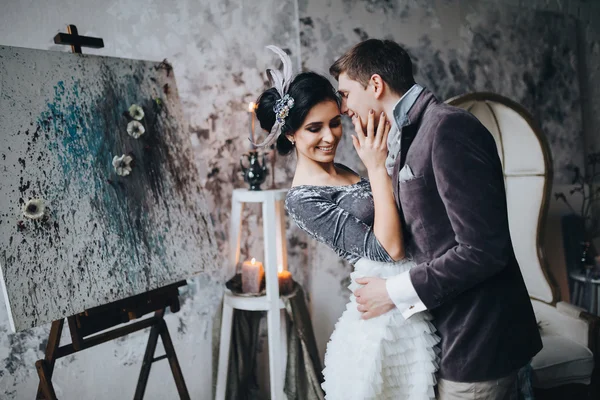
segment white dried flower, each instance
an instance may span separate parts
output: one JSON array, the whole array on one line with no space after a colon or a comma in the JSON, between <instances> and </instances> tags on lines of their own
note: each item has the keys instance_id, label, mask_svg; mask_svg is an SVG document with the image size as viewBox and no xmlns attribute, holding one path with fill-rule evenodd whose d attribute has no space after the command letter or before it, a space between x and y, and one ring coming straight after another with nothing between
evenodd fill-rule
<instances>
[{"instance_id":1,"label":"white dried flower","mask_svg":"<svg viewBox=\"0 0 600 400\"><path fill-rule=\"evenodd\" d=\"M40 219L44 216L45 210L45 205L42 199L30 199L24 204L22 208L23 216L29 219L35 220Z\"/></svg>"},{"instance_id":2,"label":"white dried flower","mask_svg":"<svg viewBox=\"0 0 600 400\"><path fill-rule=\"evenodd\" d=\"M136 104L134 104L130 106L129 110L128 110L130 115L133 119L138 121L143 119L145 114L142 108Z\"/></svg>"},{"instance_id":3,"label":"white dried flower","mask_svg":"<svg viewBox=\"0 0 600 400\"><path fill-rule=\"evenodd\" d=\"M129 175L132 170L131 163L133 159L130 155L123 155L119 157L117 156L113 156L112 164L116 173L121 176L125 176Z\"/></svg>"},{"instance_id":4,"label":"white dried flower","mask_svg":"<svg viewBox=\"0 0 600 400\"><path fill-rule=\"evenodd\" d=\"M127 126L127 130L128 134L134 138L138 138L143 134L145 133L145 129L143 125L139 122L134 120L134 121L129 122Z\"/></svg>"}]
</instances>

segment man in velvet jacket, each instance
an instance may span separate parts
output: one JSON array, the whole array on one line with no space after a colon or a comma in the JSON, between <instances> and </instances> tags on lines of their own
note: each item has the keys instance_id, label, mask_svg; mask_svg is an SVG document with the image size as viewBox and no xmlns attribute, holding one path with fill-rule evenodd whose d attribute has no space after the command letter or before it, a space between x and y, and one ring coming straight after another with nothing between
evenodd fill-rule
<instances>
[{"instance_id":1,"label":"man in velvet jacket","mask_svg":"<svg viewBox=\"0 0 600 400\"><path fill-rule=\"evenodd\" d=\"M442 340L437 388L439 399L516 399L518 395L517 372L543 347L531 304L513 249L509 231L506 199L502 168L493 137L471 113L439 102L431 92L415 83L410 58L404 49L393 41L369 39L356 45L332 65L330 72L339 82L339 92L342 98L342 113L366 121L370 109L377 115L384 111L396 128L389 134L387 167L392 179L396 201L404 222L406 252L419 264L405 273L388 279L364 278L358 282L365 285L354 293L364 318L376 317L397 306L407 319L415 313L429 309Z\"/></svg>"}]
</instances>

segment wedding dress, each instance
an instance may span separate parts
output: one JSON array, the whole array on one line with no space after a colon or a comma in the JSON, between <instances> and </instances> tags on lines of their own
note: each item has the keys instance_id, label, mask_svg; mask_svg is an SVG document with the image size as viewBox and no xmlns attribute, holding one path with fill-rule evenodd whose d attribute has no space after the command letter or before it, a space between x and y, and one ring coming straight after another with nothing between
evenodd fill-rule
<instances>
[{"instance_id":1,"label":"wedding dress","mask_svg":"<svg viewBox=\"0 0 600 400\"><path fill-rule=\"evenodd\" d=\"M428 312L416 313L406 321L397 307L383 315L367 320L361 319L361 313L357 309L356 297L352 294L344 312L336 324L326 350L324 375L325 381L322 386L325 391L327 400L365 400L369 399L420 400L429 400L435 398L434 390L439 350L436 346L439 340ZM349 288L352 292L361 286L354 281L358 278L366 276L386 278L408 270L415 264L411 261L403 261L395 263L385 263L368 260L363 258L355 264Z\"/></svg>"},{"instance_id":2,"label":"wedding dress","mask_svg":"<svg viewBox=\"0 0 600 400\"><path fill-rule=\"evenodd\" d=\"M353 294L345 310L338 321L326 349L323 387L327 400L366 400L370 399L419 400L434 399L435 373L438 368L439 350L437 346L439 340L428 312L416 313L406 320L397 308L370 320L362 320ZM291 188L286 197L286 209L298 226L317 240L329 246L340 256L354 265L349 288L352 292L360 286L354 280L365 276L387 278L409 270L416 263L406 260L395 263L373 234L374 208L369 180L362 178L356 184L341 186L324 186L302 185ZM350 169L340 164L335 164L341 168Z\"/></svg>"}]
</instances>

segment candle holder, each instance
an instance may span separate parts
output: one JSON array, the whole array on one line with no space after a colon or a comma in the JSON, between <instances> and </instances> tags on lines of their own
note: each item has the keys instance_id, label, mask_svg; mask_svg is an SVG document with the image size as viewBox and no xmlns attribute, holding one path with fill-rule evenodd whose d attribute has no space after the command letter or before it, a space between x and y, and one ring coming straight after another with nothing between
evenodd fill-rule
<instances>
[{"instance_id":1,"label":"candle holder","mask_svg":"<svg viewBox=\"0 0 600 400\"><path fill-rule=\"evenodd\" d=\"M249 185L249 189L253 191L261 190L260 185L265 182L268 172L266 157L265 153L262 154L262 166L261 164L257 150L253 150L243 154L240 158L240 164L245 182ZM246 167L243 160L247 160L248 164Z\"/></svg>"}]
</instances>

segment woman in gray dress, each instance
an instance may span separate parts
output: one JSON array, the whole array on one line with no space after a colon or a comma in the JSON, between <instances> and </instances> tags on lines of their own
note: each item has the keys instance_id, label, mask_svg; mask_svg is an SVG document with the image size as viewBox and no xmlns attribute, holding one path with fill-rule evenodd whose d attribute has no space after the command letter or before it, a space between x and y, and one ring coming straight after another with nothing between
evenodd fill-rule
<instances>
[{"instance_id":1,"label":"woman in gray dress","mask_svg":"<svg viewBox=\"0 0 600 400\"><path fill-rule=\"evenodd\" d=\"M314 238L330 247L339 255L354 265L350 288L353 292L359 286L354 279L364 276L377 276L385 278L407 270L416 264L405 258L400 217L394 201L391 182L385 167L387 152L387 136L390 126L384 115L376 116L371 113L367 122L367 133L363 132L361 121L354 121L356 135L352 138L355 149L367 168L368 178L361 177L349 168L334 162L336 149L342 136L341 116L337 94L327 78L311 72L301 73L292 80L286 65L285 52L279 55L284 63L284 75L271 71L275 87L263 92L258 101L257 116L262 128L271 133L261 145L274 144L281 155L296 153L297 161L293 182L286 199L286 209L298 226ZM355 297L351 295L347 308L337 323L326 350L323 388L327 399L434 399L434 390L437 353L435 347L440 340L435 334L428 313L424 312L405 320L397 308L377 318L363 320L358 310Z\"/></svg>"}]
</instances>

